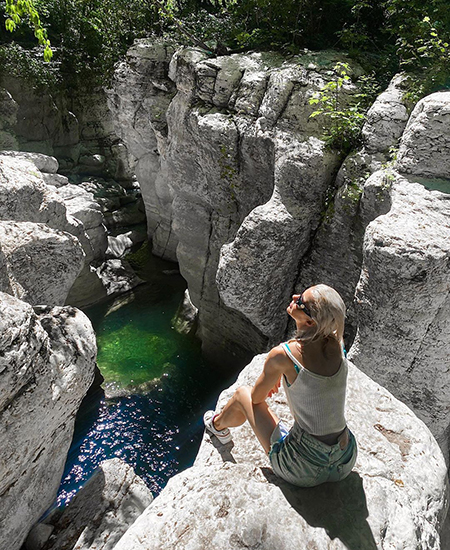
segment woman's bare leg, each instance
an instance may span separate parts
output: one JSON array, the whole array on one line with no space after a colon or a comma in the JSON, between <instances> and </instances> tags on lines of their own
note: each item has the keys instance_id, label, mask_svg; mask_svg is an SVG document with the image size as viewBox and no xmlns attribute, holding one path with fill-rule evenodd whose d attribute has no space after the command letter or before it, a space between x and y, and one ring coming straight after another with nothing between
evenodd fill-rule
<instances>
[{"instance_id":1,"label":"woman's bare leg","mask_svg":"<svg viewBox=\"0 0 450 550\"><path fill-rule=\"evenodd\" d=\"M253 403L251 397L251 387L247 386L242 386L237 389L235 393L225 406L223 410L214 419L214 427L219 430L229 427L236 427L242 425L247 419L267 454L270 449L270 437L279 420L273 411L268 407L265 401L258 404Z\"/></svg>"}]
</instances>

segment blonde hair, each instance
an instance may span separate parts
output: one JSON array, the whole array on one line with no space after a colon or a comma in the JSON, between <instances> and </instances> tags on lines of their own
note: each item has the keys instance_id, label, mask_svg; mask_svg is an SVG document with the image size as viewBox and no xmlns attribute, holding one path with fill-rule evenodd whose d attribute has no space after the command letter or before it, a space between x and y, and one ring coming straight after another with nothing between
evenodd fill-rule
<instances>
[{"instance_id":1,"label":"blonde hair","mask_svg":"<svg viewBox=\"0 0 450 550\"><path fill-rule=\"evenodd\" d=\"M314 299L305 302L311 314L311 318L315 321L315 325L301 334L297 334L296 338L302 340L311 341L332 336L342 344L344 331L346 308L342 298L336 290L324 284L319 284L309 288Z\"/></svg>"}]
</instances>

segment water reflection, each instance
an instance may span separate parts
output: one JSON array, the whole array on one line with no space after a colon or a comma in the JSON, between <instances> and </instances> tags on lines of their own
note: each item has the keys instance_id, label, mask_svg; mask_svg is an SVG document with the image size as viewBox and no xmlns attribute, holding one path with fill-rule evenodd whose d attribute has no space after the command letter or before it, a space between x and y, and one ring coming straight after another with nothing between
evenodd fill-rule
<instances>
[{"instance_id":1,"label":"water reflection","mask_svg":"<svg viewBox=\"0 0 450 550\"><path fill-rule=\"evenodd\" d=\"M179 275L165 274L167 263L154 258L148 258L152 265L150 281L117 301L94 307L87 310L97 334L99 350L98 365L105 379L104 384L92 388L84 400L77 417L75 432L57 501L57 505L65 505L104 459L119 457L135 468L136 473L144 479L153 494L158 494L170 477L193 463L203 434L202 413L213 406L221 389L231 382L230 377L218 372L201 357L199 342L173 330L171 321L183 296L185 283Z\"/></svg>"}]
</instances>

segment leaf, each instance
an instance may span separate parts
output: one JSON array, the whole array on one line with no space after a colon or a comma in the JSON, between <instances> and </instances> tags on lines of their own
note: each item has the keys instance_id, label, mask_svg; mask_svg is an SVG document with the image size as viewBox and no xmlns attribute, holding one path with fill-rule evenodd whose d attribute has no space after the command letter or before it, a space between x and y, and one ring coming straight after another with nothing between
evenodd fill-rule
<instances>
[{"instance_id":1,"label":"leaf","mask_svg":"<svg viewBox=\"0 0 450 550\"><path fill-rule=\"evenodd\" d=\"M16 28L16 25L12 19L8 18L5 22L6 31L7 29L9 32L13 32Z\"/></svg>"}]
</instances>

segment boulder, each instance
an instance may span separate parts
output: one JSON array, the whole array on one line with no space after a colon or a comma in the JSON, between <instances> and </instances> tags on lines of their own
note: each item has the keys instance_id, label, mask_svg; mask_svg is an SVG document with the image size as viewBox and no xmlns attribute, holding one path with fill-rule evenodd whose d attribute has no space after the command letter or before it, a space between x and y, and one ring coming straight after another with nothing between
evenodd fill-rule
<instances>
[{"instance_id":1,"label":"boulder","mask_svg":"<svg viewBox=\"0 0 450 550\"><path fill-rule=\"evenodd\" d=\"M51 228L62 230L72 234L80 241L86 256L86 263L103 259L107 244L106 229L103 224L103 218L100 207L94 200L92 194L87 192L81 187L67 183L67 178L58 174L51 174L41 173L39 169L49 157L38 155L17 153L14 157L0 155L0 219L9 220L39 222L47 224ZM37 157L38 163L34 164Z\"/></svg>"},{"instance_id":2,"label":"boulder","mask_svg":"<svg viewBox=\"0 0 450 550\"><path fill-rule=\"evenodd\" d=\"M21 222L12 222L1 221L0 226L0 271L1 291L10 293L14 296L34 305L41 304L63 305L71 287L83 267L85 255L78 240L70 234L52 229L44 224Z\"/></svg>"},{"instance_id":3,"label":"boulder","mask_svg":"<svg viewBox=\"0 0 450 550\"><path fill-rule=\"evenodd\" d=\"M58 163L57 159L51 156L45 154L34 152L12 151L3 151L0 153L4 156L7 156L13 159L24 159L30 161L37 169L43 173L54 174L58 171Z\"/></svg>"},{"instance_id":4,"label":"boulder","mask_svg":"<svg viewBox=\"0 0 450 550\"><path fill-rule=\"evenodd\" d=\"M153 500L152 494L143 481L134 472L132 468L117 457L103 462L89 480L64 509L58 509L45 518L45 523L35 526L28 537L26 546L28 550L40 550L32 545L30 540L38 529L44 525L51 529L45 545L45 550L112 550L121 537L137 518Z\"/></svg>"},{"instance_id":5,"label":"boulder","mask_svg":"<svg viewBox=\"0 0 450 550\"><path fill-rule=\"evenodd\" d=\"M67 225L66 209L62 200L59 199L55 191L46 185L38 166L42 167L49 158L43 155L37 156L39 161L36 161L36 155L17 153L14 157L7 152L3 152L0 156L0 220L16 220L14 221L44 223L56 229L64 229Z\"/></svg>"},{"instance_id":6,"label":"boulder","mask_svg":"<svg viewBox=\"0 0 450 550\"><path fill-rule=\"evenodd\" d=\"M245 548L273 549L296 548L373 550L385 548L421 548L435 550L441 548L439 532L447 510L448 485L445 461L437 444L427 427L408 408L355 367L350 365L346 417L357 439L359 452L355 470L342 482L311 488L298 488L275 477L268 459L248 424L232 429L233 442L223 446L214 438L205 437L193 467L172 478L160 494L119 541L114 550L138 550L212 548L216 549ZM259 355L242 371L236 383L220 395L217 410L221 408L237 386L254 383L262 368L266 355ZM292 422L284 393L281 389L269 402L277 415L288 423Z\"/></svg>"},{"instance_id":7,"label":"boulder","mask_svg":"<svg viewBox=\"0 0 450 550\"><path fill-rule=\"evenodd\" d=\"M0 547L15 550L19 549L31 527L55 499L72 437L76 412L94 377L96 350L95 336L90 321L82 312L70 307L38 307L35 312L31 305L7 294L0 293L1 312L0 321L0 370L1 374L0 411L0 442L2 450L0 457Z\"/></svg>"},{"instance_id":8,"label":"boulder","mask_svg":"<svg viewBox=\"0 0 450 550\"><path fill-rule=\"evenodd\" d=\"M182 334L194 334L197 328L198 309L191 302L188 289L184 294L182 302L181 302L176 314L172 321L174 327L176 331Z\"/></svg>"},{"instance_id":9,"label":"boulder","mask_svg":"<svg viewBox=\"0 0 450 550\"><path fill-rule=\"evenodd\" d=\"M136 230L132 230L125 233L114 236L108 236L108 247L105 254L107 259L121 258L131 250L133 246L146 240L146 233Z\"/></svg>"},{"instance_id":10,"label":"boulder","mask_svg":"<svg viewBox=\"0 0 450 550\"><path fill-rule=\"evenodd\" d=\"M362 135L366 152L371 153L384 152L388 153L390 148L396 148L408 121L409 115L404 97L406 91L404 85L405 79L404 75L395 75L386 90L378 96L370 108L367 113L366 121L362 130Z\"/></svg>"},{"instance_id":11,"label":"boulder","mask_svg":"<svg viewBox=\"0 0 450 550\"><path fill-rule=\"evenodd\" d=\"M450 178L450 90L432 94L419 101L413 111L401 140L397 158L396 167L399 172L412 175L416 177L435 178Z\"/></svg>"},{"instance_id":12,"label":"boulder","mask_svg":"<svg viewBox=\"0 0 450 550\"><path fill-rule=\"evenodd\" d=\"M118 259L112 259L105 262L96 270L109 297L124 293L145 282L137 276L126 261Z\"/></svg>"}]
</instances>

